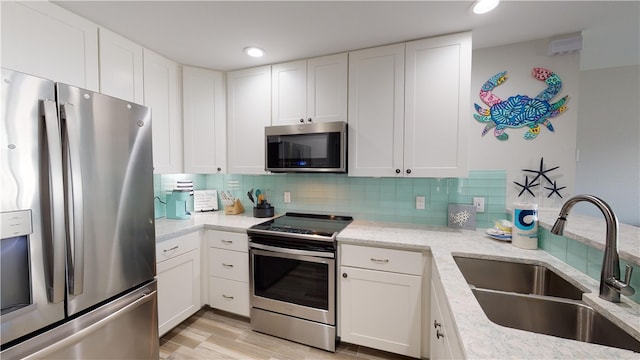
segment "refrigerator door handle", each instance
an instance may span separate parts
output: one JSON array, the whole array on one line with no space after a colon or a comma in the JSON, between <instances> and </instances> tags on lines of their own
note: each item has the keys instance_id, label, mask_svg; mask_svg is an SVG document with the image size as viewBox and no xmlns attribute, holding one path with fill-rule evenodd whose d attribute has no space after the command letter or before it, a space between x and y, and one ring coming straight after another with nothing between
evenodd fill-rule
<instances>
[{"instance_id":1,"label":"refrigerator door handle","mask_svg":"<svg viewBox=\"0 0 640 360\"><path fill-rule=\"evenodd\" d=\"M49 215L51 219L51 244L48 246L50 250L45 252L47 259L48 269L49 275L45 277L47 280L47 293L48 301L52 303L59 303L63 301L65 296L65 281L64 276L58 276L58 274L64 274L65 260L65 241L66 237L65 224L63 174L61 136L58 120L56 103L52 100L43 100L42 102L46 132L49 168L50 200L50 208L45 210L50 212Z\"/></svg>"},{"instance_id":2,"label":"refrigerator door handle","mask_svg":"<svg viewBox=\"0 0 640 360\"><path fill-rule=\"evenodd\" d=\"M67 220L69 221L68 252L67 260L69 291L70 295L79 295L83 293L84 273L84 222L82 178L80 159L80 133L78 120L76 116L76 112L73 104L66 103L61 105L61 117L63 120L66 145L66 163L67 172L66 183L67 197L69 204Z\"/></svg>"}]
</instances>

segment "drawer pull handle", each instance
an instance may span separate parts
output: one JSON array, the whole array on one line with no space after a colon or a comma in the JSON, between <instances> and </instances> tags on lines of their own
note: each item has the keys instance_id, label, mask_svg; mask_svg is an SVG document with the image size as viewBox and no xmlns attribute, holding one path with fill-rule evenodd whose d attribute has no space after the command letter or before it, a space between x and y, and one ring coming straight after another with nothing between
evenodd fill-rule
<instances>
[{"instance_id":1,"label":"drawer pull handle","mask_svg":"<svg viewBox=\"0 0 640 360\"><path fill-rule=\"evenodd\" d=\"M177 245L168 249L164 249L163 252L166 252L164 253L178 249L180 247Z\"/></svg>"},{"instance_id":2,"label":"drawer pull handle","mask_svg":"<svg viewBox=\"0 0 640 360\"><path fill-rule=\"evenodd\" d=\"M222 239L221 242L225 244L232 244L233 242L232 240L228 240Z\"/></svg>"},{"instance_id":3,"label":"drawer pull handle","mask_svg":"<svg viewBox=\"0 0 640 360\"><path fill-rule=\"evenodd\" d=\"M439 328L436 332L436 335L437 339L443 338L445 337L444 333L440 332Z\"/></svg>"},{"instance_id":4,"label":"drawer pull handle","mask_svg":"<svg viewBox=\"0 0 640 360\"><path fill-rule=\"evenodd\" d=\"M233 268L233 264L230 264L222 263L222 266L226 268Z\"/></svg>"},{"instance_id":5,"label":"drawer pull handle","mask_svg":"<svg viewBox=\"0 0 640 360\"><path fill-rule=\"evenodd\" d=\"M387 259L381 259L371 258L370 260L375 263L382 264L388 263L390 261Z\"/></svg>"},{"instance_id":6,"label":"drawer pull handle","mask_svg":"<svg viewBox=\"0 0 640 360\"><path fill-rule=\"evenodd\" d=\"M229 296L222 294L222 297L225 299L229 300L233 300L234 298L233 296Z\"/></svg>"},{"instance_id":7,"label":"drawer pull handle","mask_svg":"<svg viewBox=\"0 0 640 360\"><path fill-rule=\"evenodd\" d=\"M441 323L438 323L437 320L434 320L434 328L438 329L436 328L441 327Z\"/></svg>"}]
</instances>

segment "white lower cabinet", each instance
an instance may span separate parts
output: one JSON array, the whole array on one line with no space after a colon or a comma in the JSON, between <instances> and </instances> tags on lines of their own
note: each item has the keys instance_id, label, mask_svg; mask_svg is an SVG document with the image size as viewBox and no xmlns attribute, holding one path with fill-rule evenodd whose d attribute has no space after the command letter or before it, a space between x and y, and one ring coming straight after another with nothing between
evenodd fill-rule
<instances>
[{"instance_id":1,"label":"white lower cabinet","mask_svg":"<svg viewBox=\"0 0 640 360\"><path fill-rule=\"evenodd\" d=\"M443 291L443 287L434 264L432 272L431 294L430 349L430 360L445 359L464 359L464 354L459 342L449 307Z\"/></svg>"},{"instance_id":2,"label":"white lower cabinet","mask_svg":"<svg viewBox=\"0 0 640 360\"><path fill-rule=\"evenodd\" d=\"M157 243L156 250L158 293L158 312L159 334L161 336L199 310L201 306L200 283L200 233L198 232Z\"/></svg>"},{"instance_id":3,"label":"white lower cabinet","mask_svg":"<svg viewBox=\"0 0 640 360\"><path fill-rule=\"evenodd\" d=\"M208 302L211 307L248 317L250 308L249 301L249 276L248 239L246 233L238 233L212 230L208 230L207 234L208 250Z\"/></svg>"},{"instance_id":4,"label":"white lower cabinet","mask_svg":"<svg viewBox=\"0 0 640 360\"><path fill-rule=\"evenodd\" d=\"M367 247L343 244L340 253L340 292L339 301L340 307L339 326L342 341L418 358L421 356L422 290L423 259L420 252Z\"/></svg>"}]
</instances>

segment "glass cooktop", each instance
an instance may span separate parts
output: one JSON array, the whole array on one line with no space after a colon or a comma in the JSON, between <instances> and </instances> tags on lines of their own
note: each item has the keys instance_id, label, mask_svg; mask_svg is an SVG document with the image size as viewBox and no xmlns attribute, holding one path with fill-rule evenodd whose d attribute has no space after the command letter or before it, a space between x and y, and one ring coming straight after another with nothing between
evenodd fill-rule
<instances>
[{"instance_id":1,"label":"glass cooktop","mask_svg":"<svg viewBox=\"0 0 640 360\"><path fill-rule=\"evenodd\" d=\"M272 234L285 233L289 235L309 235L326 238L334 239L337 234L352 222L353 218L349 216L323 215L315 214L292 213L287 213L284 215L253 226L248 229L248 233L268 233Z\"/></svg>"}]
</instances>

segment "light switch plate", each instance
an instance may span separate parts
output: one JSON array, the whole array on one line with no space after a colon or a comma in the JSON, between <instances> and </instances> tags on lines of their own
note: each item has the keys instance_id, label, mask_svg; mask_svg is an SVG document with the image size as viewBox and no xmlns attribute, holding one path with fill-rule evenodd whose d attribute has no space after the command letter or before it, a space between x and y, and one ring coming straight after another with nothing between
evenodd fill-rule
<instances>
[{"instance_id":1,"label":"light switch plate","mask_svg":"<svg viewBox=\"0 0 640 360\"><path fill-rule=\"evenodd\" d=\"M476 212L479 213L484 212L485 210L485 198L483 197L474 197L473 200L473 204L476 208Z\"/></svg>"},{"instance_id":2,"label":"light switch plate","mask_svg":"<svg viewBox=\"0 0 640 360\"><path fill-rule=\"evenodd\" d=\"M289 192L284 192L284 203L290 203L291 201L291 193Z\"/></svg>"},{"instance_id":3,"label":"light switch plate","mask_svg":"<svg viewBox=\"0 0 640 360\"><path fill-rule=\"evenodd\" d=\"M425 209L425 197L423 196L416 196L416 209L421 210Z\"/></svg>"}]
</instances>

